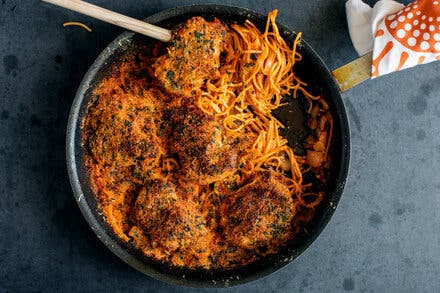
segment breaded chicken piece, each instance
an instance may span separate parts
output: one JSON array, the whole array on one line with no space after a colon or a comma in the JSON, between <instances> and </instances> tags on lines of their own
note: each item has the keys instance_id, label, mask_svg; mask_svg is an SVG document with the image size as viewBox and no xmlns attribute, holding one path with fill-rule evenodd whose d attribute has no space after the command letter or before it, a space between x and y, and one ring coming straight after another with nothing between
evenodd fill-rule
<instances>
[{"instance_id":1,"label":"breaded chicken piece","mask_svg":"<svg viewBox=\"0 0 440 293\"><path fill-rule=\"evenodd\" d=\"M184 200L180 192L188 192L185 187L179 186L179 189L173 183L163 180L156 180L149 183L139 194L136 200L134 208L134 222L154 241L153 246L160 246L169 252L177 250L186 250L191 252L194 247L206 247L212 236L206 226L206 223L196 204L190 200ZM202 258L204 253L197 252Z\"/></svg>"},{"instance_id":2,"label":"breaded chicken piece","mask_svg":"<svg viewBox=\"0 0 440 293\"><path fill-rule=\"evenodd\" d=\"M159 112L160 105L156 97L158 94L156 90L152 89L143 91L143 99L120 91L113 94L112 99L97 99L97 103L92 106L84 124L87 135L86 145L96 161L104 165L110 165L119 168L134 166L138 169L137 172L146 172L154 166L159 158L162 143L156 133L156 122Z\"/></svg>"},{"instance_id":3,"label":"breaded chicken piece","mask_svg":"<svg viewBox=\"0 0 440 293\"><path fill-rule=\"evenodd\" d=\"M263 171L255 174L252 181L230 194L225 196L225 200L220 206L220 225L227 241L242 248L251 249L267 246L275 247L281 244L291 236L291 222L295 212L292 196L288 188L274 171Z\"/></svg>"},{"instance_id":4,"label":"breaded chicken piece","mask_svg":"<svg viewBox=\"0 0 440 293\"><path fill-rule=\"evenodd\" d=\"M153 66L155 75L162 85L169 93L181 95L187 97L191 97L193 92L199 90L204 84L207 79L214 79L219 77L220 55L223 50L226 36L226 29L218 19L208 22L201 17L193 17L185 23L174 33L166 54L157 59Z\"/></svg>"},{"instance_id":5,"label":"breaded chicken piece","mask_svg":"<svg viewBox=\"0 0 440 293\"><path fill-rule=\"evenodd\" d=\"M221 180L233 174L237 169L238 162L239 148L233 147L239 143L236 137L230 137L226 135L225 130L221 124L215 117L205 114L198 107L191 105L175 109L172 117L174 128L173 135L170 142L170 149L172 153L176 153L182 168L183 175L187 181L196 182L203 185Z\"/></svg>"}]
</instances>

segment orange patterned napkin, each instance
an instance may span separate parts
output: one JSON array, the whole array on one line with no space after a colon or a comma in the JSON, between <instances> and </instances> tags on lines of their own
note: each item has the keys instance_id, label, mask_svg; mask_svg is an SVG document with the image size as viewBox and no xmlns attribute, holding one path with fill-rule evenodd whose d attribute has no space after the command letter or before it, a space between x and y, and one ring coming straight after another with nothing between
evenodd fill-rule
<instances>
[{"instance_id":1,"label":"orange patterned napkin","mask_svg":"<svg viewBox=\"0 0 440 293\"><path fill-rule=\"evenodd\" d=\"M361 54L365 53L372 49L373 53L372 68L372 78L417 65L440 60L440 0L418 0L406 6L390 0L380 0L372 9L360 0L349 0L346 4L348 24L351 37L357 51ZM358 28L366 25L372 29L360 37ZM362 18L364 23L359 23Z\"/></svg>"}]
</instances>

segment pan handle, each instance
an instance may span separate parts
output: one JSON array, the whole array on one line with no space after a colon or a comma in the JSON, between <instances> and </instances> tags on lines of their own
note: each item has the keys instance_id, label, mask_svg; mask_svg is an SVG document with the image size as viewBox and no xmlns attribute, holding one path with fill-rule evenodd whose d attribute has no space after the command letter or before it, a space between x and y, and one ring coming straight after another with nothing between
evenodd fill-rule
<instances>
[{"instance_id":1,"label":"pan handle","mask_svg":"<svg viewBox=\"0 0 440 293\"><path fill-rule=\"evenodd\" d=\"M366 80L371 78L372 53L370 52L332 71L333 76L339 86L340 91L343 92Z\"/></svg>"}]
</instances>

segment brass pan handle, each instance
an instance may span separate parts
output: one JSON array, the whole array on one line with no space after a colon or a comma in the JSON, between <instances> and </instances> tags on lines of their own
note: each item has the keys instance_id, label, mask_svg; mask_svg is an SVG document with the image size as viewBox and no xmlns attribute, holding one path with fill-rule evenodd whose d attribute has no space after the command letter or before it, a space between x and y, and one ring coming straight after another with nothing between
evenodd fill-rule
<instances>
[{"instance_id":1,"label":"brass pan handle","mask_svg":"<svg viewBox=\"0 0 440 293\"><path fill-rule=\"evenodd\" d=\"M345 91L366 80L371 78L372 53L370 52L332 71L332 74L336 81L339 86L341 92L345 92Z\"/></svg>"}]
</instances>

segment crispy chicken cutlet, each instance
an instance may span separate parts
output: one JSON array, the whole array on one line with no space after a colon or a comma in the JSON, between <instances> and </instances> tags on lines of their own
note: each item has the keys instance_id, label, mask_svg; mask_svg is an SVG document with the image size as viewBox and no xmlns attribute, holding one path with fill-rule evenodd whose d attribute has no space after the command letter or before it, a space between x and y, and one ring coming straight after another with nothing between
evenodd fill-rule
<instances>
[{"instance_id":1,"label":"crispy chicken cutlet","mask_svg":"<svg viewBox=\"0 0 440 293\"><path fill-rule=\"evenodd\" d=\"M284 180L280 180L280 176L271 171L263 171L255 174L250 182L237 190L226 196L224 201L220 204L220 225L227 240L240 247L248 249L253 249L265 246L269 246L275 243L281 243L291 235L291 221L295 213L295 207L291 193L286 185Z\"/></svg>"},{"instance_id":2,"label":"crispy chicken cutlet","mask_svg":"<svg viewBox=\"0 0 440 293\"><path fill-rule=\"evenodd\" d=\"M167 53L160 57L158 59L153 66L155 75L164 87L169 93L187 97L191 97L193 93L201 88L207 79L214 79L219 77L220 59L220 55L224 47L226 35L226 28L219 20L207 21L201 17L193 17L183 24L170 41L172 45L168 47Z\"/></svg>"}]
</instances>

